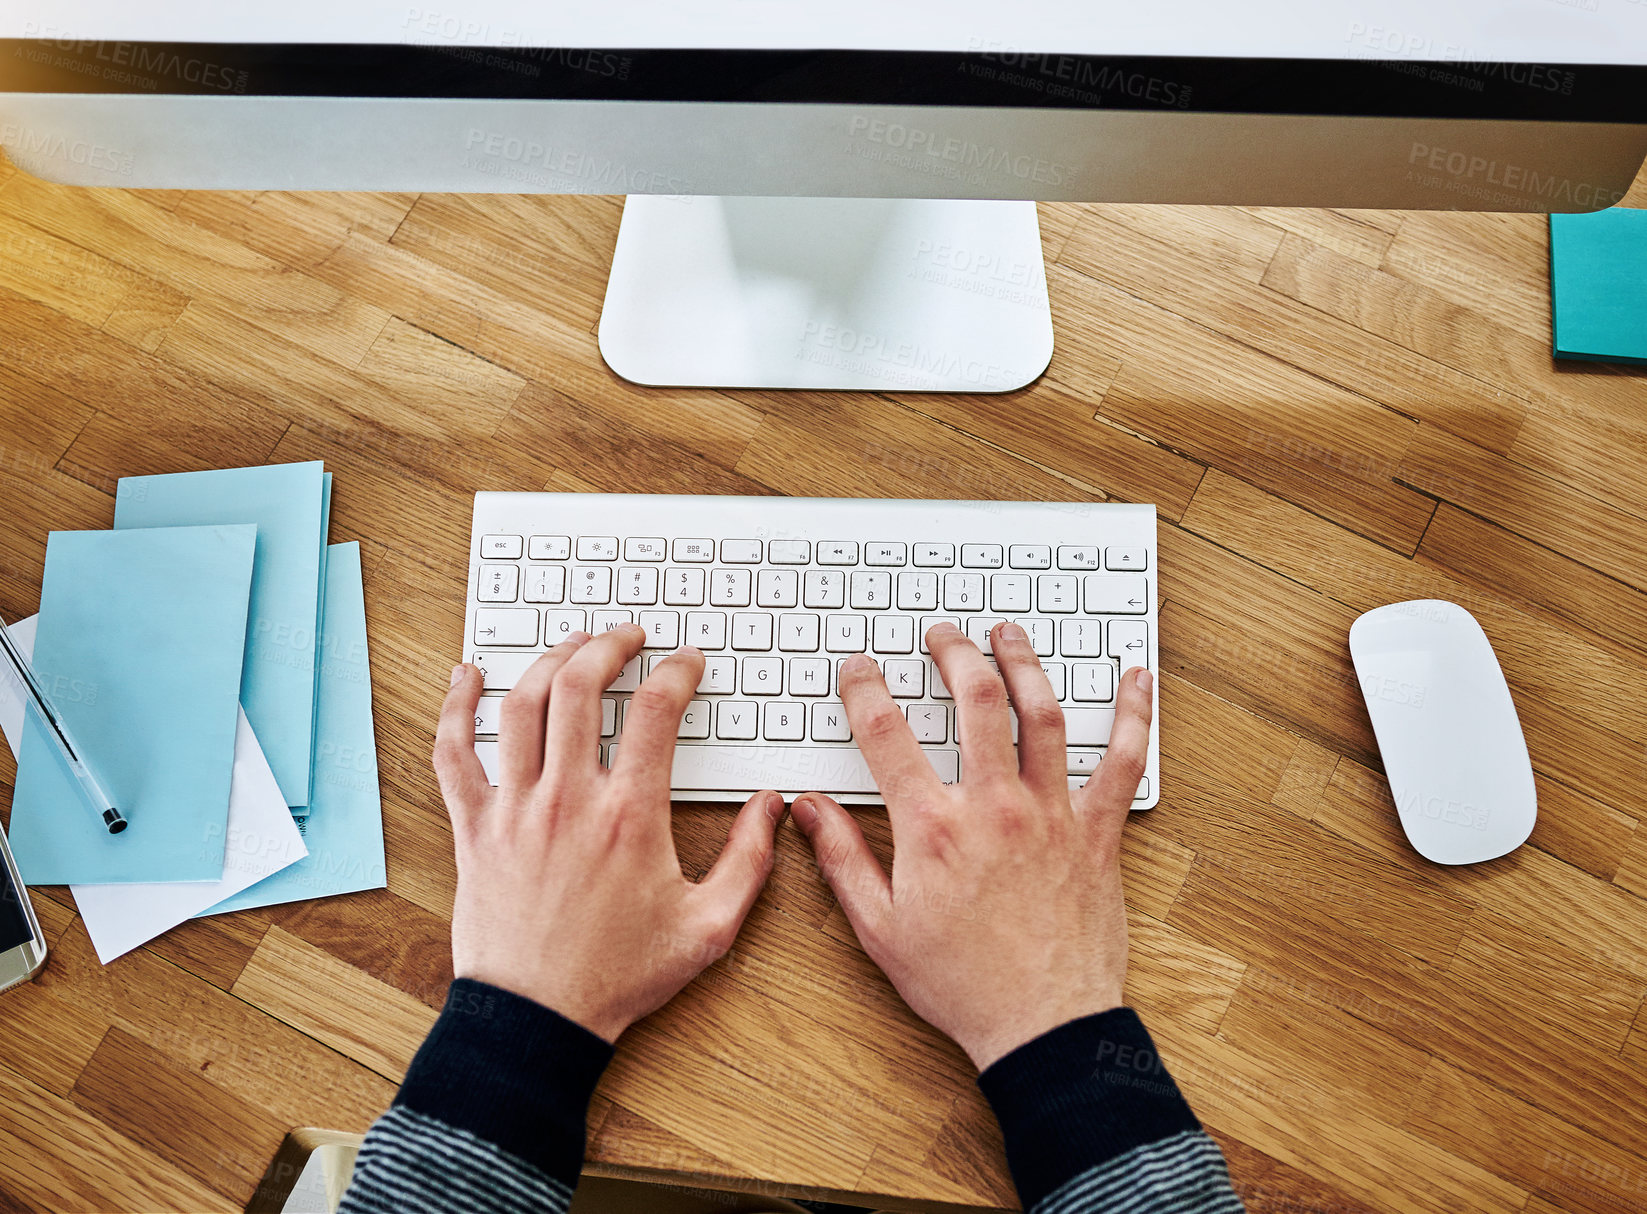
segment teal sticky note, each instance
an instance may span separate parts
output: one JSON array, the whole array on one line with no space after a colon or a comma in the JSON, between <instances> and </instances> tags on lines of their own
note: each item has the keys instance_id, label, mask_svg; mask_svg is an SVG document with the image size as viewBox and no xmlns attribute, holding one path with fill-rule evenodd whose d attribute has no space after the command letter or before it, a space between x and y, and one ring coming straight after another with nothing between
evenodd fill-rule
<instances>
[{"instance_id":1,"label":"teal sticky note","mask_svg":"<svg viewBox=\"0 0 1647 1214\"><path fill-rule=\"evenodd\" d=\"M377 764L359 543L345 543L329 548L325 582L325 619L321 634L320 695L313 799L306 818L301 819L308 856L202 913L210 914L384 887L386 883L381 800Z\"/></svg>"},{"instance_id":2,"label":"teal sticky note","mask_svg":"<svg viewBox=\"0 0 1647 1214\"><path fill-rule=\"evenodd\" d=\"M1616 208L1590 214L1559 214L1550 216L1552 299L1555 353L1558 358L1647 364L1647 210Z\"/></svg>"},{"instance_id":3,"label":"teal sticky note","mask_svg":"<svg viewBox=\"0 0 1647 1214\"><path fill-rule=\"evenodd\" d=\"M115 528L248 523L259 529L240 699L290 807L308 805L315 708L315 637L326 510L322 464L309 463L125 478L118 483Z\"/></svg>"},{"instance_id":4,"label":"teal sticky note","mask_svg":"<svg viewBox=\"0 0 1647 1214\"><path fill-rule=\"evenodd\" d=\"M83 802L69 771L32 713L24 727L9 840L28 885L211 880L221 879L256 534L255 526L212 526L169 529L54 533L49 538L33 667L97 776L130 823L126 832L110 836Z\"/></svg>"}]
</instances>

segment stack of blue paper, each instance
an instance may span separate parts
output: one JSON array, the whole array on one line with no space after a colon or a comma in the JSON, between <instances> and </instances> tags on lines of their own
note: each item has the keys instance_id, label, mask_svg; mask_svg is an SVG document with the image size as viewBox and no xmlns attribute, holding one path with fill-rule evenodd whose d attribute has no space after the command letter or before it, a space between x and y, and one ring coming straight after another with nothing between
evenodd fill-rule
<instances>
[{"instance_id":1,"label":"stack of blue paper","mask_svg":"<svg viewBox=\"0 0 1647 1214\"><path fill-rule=\"evenodd\" d=\"M355 544L326 545L332 477L319 462L123 479L117 492L114 531L51 535L37 628L29 630L35 671L131 827L111 836L78 800L78 791L38 722L0 692L0 722L20 756L10 836L20 870L28 884L71 884L100 955L106 961L191 916L384 886L385 871L359 547Z\"/></svg>"}]
</instances>

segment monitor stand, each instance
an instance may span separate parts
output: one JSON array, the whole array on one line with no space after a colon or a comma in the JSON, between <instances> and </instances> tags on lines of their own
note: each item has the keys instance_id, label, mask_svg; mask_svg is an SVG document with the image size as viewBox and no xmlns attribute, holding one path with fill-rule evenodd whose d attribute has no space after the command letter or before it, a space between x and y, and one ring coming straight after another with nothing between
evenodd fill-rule
<instances>
[{"instance_id":1,"label":"monitor stand","mask_svg":"<svg viewBox=\"0 0 1647 1214\"><path fill-rule=\"evenodd\" d=\"M1053 336L1035 203L1014 201L631 196L626 201L599 328L600 351L613 372L635 383L663 386L958 392L1008 392L1034 381L1050 363Z\"/></svg>"}]
</instances>

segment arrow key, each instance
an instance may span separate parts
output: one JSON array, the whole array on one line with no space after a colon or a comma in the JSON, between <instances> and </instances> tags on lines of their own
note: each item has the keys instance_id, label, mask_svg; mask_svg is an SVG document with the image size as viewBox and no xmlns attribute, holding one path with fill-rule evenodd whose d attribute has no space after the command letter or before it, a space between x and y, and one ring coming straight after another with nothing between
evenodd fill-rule
<instances>
[{"instance_id":1,"label":"arrow key","mask_svg":"<svg viewBox=\"0 0 1647 1214\"><path fill-rule=\"evenodd\" d=\"M1128 620L1111 620L1108 625L1108 653L1119 660L1123 672L1133 666L1149 666L1148 624L1144 621Z\"/></svg>"}]
</instances>

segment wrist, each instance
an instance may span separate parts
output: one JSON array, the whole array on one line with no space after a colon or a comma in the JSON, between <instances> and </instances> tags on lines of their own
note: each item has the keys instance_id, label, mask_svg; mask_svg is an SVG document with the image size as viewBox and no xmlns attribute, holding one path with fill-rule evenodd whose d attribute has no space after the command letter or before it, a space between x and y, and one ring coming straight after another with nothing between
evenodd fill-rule
<instances>
[{"instance_id":1,"label":"wrist","mask_svg":"<svg viewBox=\"0 0 1647 1214\"><path fill-rule=\"evenodd\" d=\"M980 1074L1003 1057L1074 1020L1115 1010L1123 1006L1119 998L1095 998L1036 1014L1026 1014L962 1037L956 1035L956 1040Z\"/></svg>"},{"instance_id":2,"label":"wrist","mask_svg":"<svg viewBox=\"0 0 1647 1214\"><path fill-rule=\"evenodd\" d=\"M455 977L484 983L531 1001L593 1034L612 1047L633 1021L581 999L551 983L523 980L517 975L491 972L485 965L465 966Z\"/></svg>"}]
</instances>

